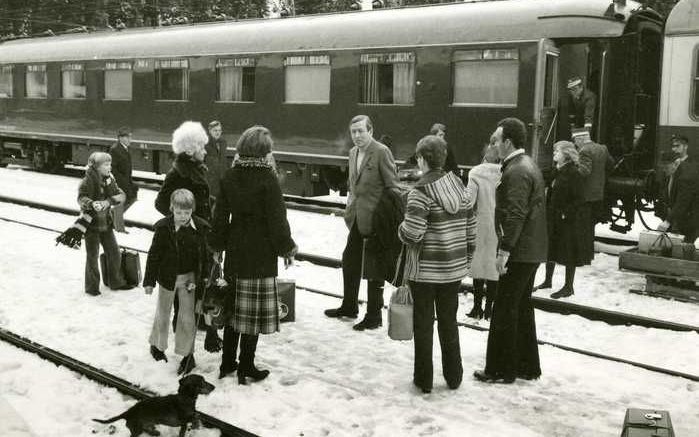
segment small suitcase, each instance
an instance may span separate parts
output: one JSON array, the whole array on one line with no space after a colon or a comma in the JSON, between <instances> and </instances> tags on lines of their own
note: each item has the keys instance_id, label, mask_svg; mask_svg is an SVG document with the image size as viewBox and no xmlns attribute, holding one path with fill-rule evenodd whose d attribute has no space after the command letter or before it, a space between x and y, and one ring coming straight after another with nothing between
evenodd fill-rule
<instances>
[{"instance_id":1,"label":"small suitcase","mask_svg":"<svg viewBox=\"0 0 699 437\"><path fill-rule=\"evenodd\" d=\"M139 285L142 279L142 275L139 254L134 251L126 249L121 249L121 269L125 280L128 285Z\"/></svg>"},{"instance_id":2,"label":"small suitcase","mask_svg":"<svg viewBox=\"0 0 699 437\"><path fill-rule=\"evenodd\" d=\"M280 322L291 322L295 321L295 280L291 279L283 279L277 278L276 282L277 286L277 291L279 302L279 316Z\"/></svg>"},{"instance_id":3,"label":"small suitcase","mask_svg":"<svg viewBox=\"0 0 699 437\"><path fill-rule=\"evenodd\" d=\"M109 270L107 267L107 262L106 255L105 253L101 253L99 258L100 262L100 267L102 278L103 284L108 287L110 287L111 282L111 278L109 276Z\"/></svg>"},{"instance_id":4,"label":"small suitcase","mask_svg":"<svg viewBox=\"0 0 699 437\"><path fill-rule=\"evenodd\" d=\"M674 433L669 412L662 410L627 408L621 437L674 437Z\"/></svg>"}]
</instances>

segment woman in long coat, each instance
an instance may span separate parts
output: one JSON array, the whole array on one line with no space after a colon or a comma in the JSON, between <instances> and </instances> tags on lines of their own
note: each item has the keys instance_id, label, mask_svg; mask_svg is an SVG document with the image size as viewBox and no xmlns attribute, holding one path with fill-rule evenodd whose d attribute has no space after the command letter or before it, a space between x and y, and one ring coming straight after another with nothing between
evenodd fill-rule
<instances>
[{"instance_id":1,"label":"woman in long coat","mask_svg":"<svg viewBox=\"0 0 699 437\"><path fill-rule=\"evenodd\" d=\"M583 178L578 169L579 154L574 145L567 141L559 141L554 146L554 161L556 165L553 182L548 192L547 209L547 219L549 234L549 246L547 268L547 279L550 283L556 263L566 266L565 283L561 289L550 296L555 299L572 295L574 291L573 285L576 267L591 264L591 256L580 236L584 232L589 221L589 211L585 204L583 192Z\"/></svg>"},{"instance_id":2,"label":"woman in long coat","mask_svg":"<svg viewBox=\"0 0 699 437\"><path fill-rule=\"evenodd\" d=\"M467 315L468 317L489 319L492 311L492 303L496 295L499 276L495 265L498 240L496 232L494 215L495 209L495 192L501 176L501 169L498 160L497 149L489 144L485 149L483 162L469 171L467 190L471 195L474 203L477 217L476 240L476 245L471 266L471 275L473 279L474 304L472 309ZM481 306L484 293L486 297L485 312Z\"/></svg>"},{"instance_id":3,"label":"woman in long coat","mask_svg":"<svg viewBox=\"0 0 699 437\"><path fill-rule=\"evenodd\" d=\"M270 131L263 126L254 126L243 132L236 146L239 156L233 167L227 170L222 178L214 216L212 247L216 252L215 257L220 260L220 252L226 250L224 272L230 283L235 284L235 303L230 325L224 328L223 356L219 376L224 377L236 370L239 383L246 384L246 376L256 381L266 378L270 371L257 369L254 361L259 334L270 334L279 331L278 301L276 283L278 256L290 259L295 255L297 248L291 237L281 190L273 168L265 158L273 146ZM240 345L239 365L234 361L239 341Z\"/></svg>"}]
</instances>

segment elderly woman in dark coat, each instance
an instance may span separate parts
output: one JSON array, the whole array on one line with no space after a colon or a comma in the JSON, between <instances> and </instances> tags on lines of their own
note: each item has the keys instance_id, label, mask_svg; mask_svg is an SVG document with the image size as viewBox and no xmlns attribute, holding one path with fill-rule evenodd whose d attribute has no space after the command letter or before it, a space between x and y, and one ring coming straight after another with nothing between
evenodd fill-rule
<instances>
[{"instance_id":1,"label":"elderly woman in dark coat","mask_svg":"<svg viewBox=\"0 0 699 437\"><path fill-rule=\"evenodd\" d=\"M254 126L243 132L236 145L239 156L232 167L225 172L222 178L214 216L212 246L215 251L215 258L220 261L220 252L226 250L224 269L226 277L235 287L234 309L230 324L224 328L223 354L219 377L224 377L236 370L239 383L246 384L246 377L258 381L267 377L271 371L257 369L254 362L259 334L269 334L279 331L278 299L276 285L277 257L285 257L289 262L298 249L291 237L281 190L273 168L265 158L273 146L270 131L263 126ZM239 341L240 345L239 365L234 361Z\"/></svg>"},{"instance_id":2,"label":"elderly woman in dark coat","mask_svg":"<svg viewBox=\"0 0 699 437\"><path fill-rule=\"evenodd\" d=\"M170 197L173 191L182 188L189 190L194 194L196 206L195 215L208 221L211 219L210 191L206 176L207 169L204 163L208 139L207 132L199 122L185 121L174 131L172 139L172 149L176 156L171 168L167 173L161 189L158 194L155 201L155 207L162 215L167 216L170 212Z\"/></svg>"},{"instance_id":3,"label":"elderly woman in dark coat","mask_svg":"<svg viewBox=\"0 0 699 437\"><path fill-rule=\"evenodd\" d=\"M578 169L579 154L573 143L566 141L559 141L554 146L554 160L556 167L552 184L548 191L547 212L547 219L549 234L549 243L548 260L546 268L547 275L546 280L550 283L556 263L564 265L566 269L564 286L550 296L555 299L572 295L574 291L573 285L576 267L590 264L591 258L586 246L580 236L589 220L589 210L586 206L583 193L583 178Z\"/></svg>"}]
</instances>

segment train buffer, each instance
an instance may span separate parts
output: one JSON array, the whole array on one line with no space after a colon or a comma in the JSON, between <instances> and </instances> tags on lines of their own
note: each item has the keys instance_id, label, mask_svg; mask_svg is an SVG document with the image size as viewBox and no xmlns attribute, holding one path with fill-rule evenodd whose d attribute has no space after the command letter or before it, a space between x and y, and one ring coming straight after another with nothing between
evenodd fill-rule
<instances>
[{"instance_id":1,"label":"train buffer","mask_svg":"<svg viewBox=\"0 0 699 437\"><path fill-rule=\"evenodd\" d=\"M644 253L643 248L635 247L620 253L619 258L619 269L645 274L646 279L646 285L644 290L630 289L631 292L699 304L699 253L687 244L675 244L662 254L652 253Z\"/></svg>"}]
</instances>

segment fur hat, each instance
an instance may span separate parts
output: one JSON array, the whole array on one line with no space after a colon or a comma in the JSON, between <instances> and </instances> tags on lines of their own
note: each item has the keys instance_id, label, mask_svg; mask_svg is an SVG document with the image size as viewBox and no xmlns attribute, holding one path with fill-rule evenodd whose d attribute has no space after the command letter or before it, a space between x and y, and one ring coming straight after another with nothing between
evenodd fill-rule
<instances>
[{"instance_id":1,"label":"fur hat","mask_svg":"<svg viewBox=\"0 0 699 437\"><path fill-rule=\"evenodd\" d=\"M208 141L207 132L199 122L189 121L185 121L173 132L172 139L172 149L174 153L178 155L184 153L191 156L197 151L204 148Z\"/></svg>"}]
</instances>

